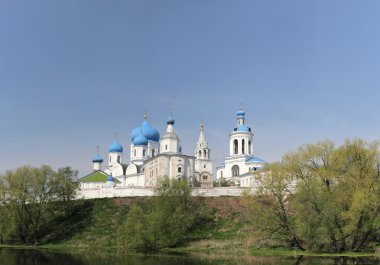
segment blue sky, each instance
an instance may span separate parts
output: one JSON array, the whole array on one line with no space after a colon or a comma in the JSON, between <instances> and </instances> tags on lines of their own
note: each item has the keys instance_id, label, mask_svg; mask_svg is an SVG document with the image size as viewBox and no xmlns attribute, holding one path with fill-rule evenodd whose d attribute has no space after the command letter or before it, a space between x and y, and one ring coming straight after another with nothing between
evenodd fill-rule
<instances>
[{"instance_id":1,"label":"blue sky","mask_svg":"<svg viewBox=\"0 0 380 265\"><path fill-rule=\"evenodd\" d=\"M129 149L131 130L142 122L145 108L148 108L149 122L162 133L165 129L165 121L169 113L169 102L173 102L173 114L176 120L175 128L181 139L184 153L193 154L199 131L199 122L204 121L214 165L220 164L228 151L228 135L237 121L235 114L241 102L246 112L247 123L254 131L254 153L267 161L278 161L284 153L295 150L299 145L329 138L341 144L346 138L362 138L369 141L380 140L379 100L380 96L380 1L321 0L235 1L210 0L156 1L139 0L121 1L70 0L66 1L44 0L29 1L0 0L0 172L26 164L37 166L46 163L55 168L68 165L80 170L80 176L90 172L92 166L90 161L96 152L96 146L101 145L101 154L104 158L116 132L125 150Z\"/></svg>"}]
</instances>

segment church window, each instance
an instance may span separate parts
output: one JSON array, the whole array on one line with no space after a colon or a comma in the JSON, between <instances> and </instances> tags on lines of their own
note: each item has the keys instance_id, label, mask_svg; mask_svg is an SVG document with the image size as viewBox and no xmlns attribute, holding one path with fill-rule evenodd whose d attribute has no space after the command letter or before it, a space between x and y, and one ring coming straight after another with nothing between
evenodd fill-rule
<instances>
[{"instance_id":1,"label":"church window","mask_svg":"<svg viewBox=\"0 0 380 265\"><path fill-rule=\"evenodd\" d=\"M181 173L182 172L182 168L180 167L178 167L178 173Z\"/></svg>"},{"instance_id":2,"label":"church window","mask_svg":"<svg viewBox=\"0 0 380 265\"><path fill-rule=\"evenodd\" d=\"M143 156L145 156L146 151L147 150L143 149Z\"/></svg>"},{"instance_id":3,"label":"church window","mask_svg":"<svg viewBox=\"0 0 380 265\"><path fill-rule=\"evenodd\" d=\"M199 158L201 158L201 154L202 154L201 150L199 150Z\"/></svg>"},{"instance_id":4,"label":"church window","mask_svg":"<svg viewBox=\"0 0 380 265\"><path fill-rule=\"evenodd\" d=\"M167 150L168 146L166 144L165 146L165 150Z\"/></svg>"},{"instance_id":5,"label":"church window","mask_svg":"<svg viewBox=\"0 0 380 265\"><path fill-rule=\"evenodd\" d=\"M243 138L242 143L242 154L245 154L245 141Z\"/></svg>"},{"instance_id":6,"label":"church window","mask_svg":"<svg viewBox=\"0 0 380 265\"><path fill-rule=\"evenodd\" d=\"M204 150L204 155L205 159L207 156L207 152L208 151Z\"/></svg>"},{"instance_id":7,"label":"church window","mask_svg":"<svg viewBox=\"0 0 380 265\"><path fill-rule=\"evenodd\" d=\"M117 156L117 162L120 163L120 156Z\"/></svg>"},{"instance_id":8,"label":"church window","mask_svg":"<svg viewBox=\"0 0 380 265\"><path fill-rule=\"evenodd\" d=\"M134 156L136 156L136 149L134 149Z\"/></svg>"},{"instance_id":9,"label":"church window","mask_svg":"<svg viewBox=\"0 0 380 265\"><path fill-rule=\"evenodd\" d=\"M111 156L109 156L109 162L111 162Z\"/></svg>"},{"instance_id":10,"label":"church window","mask_svg":"<svg viewBox=\"0 0 380 265\"><path fill-rule=\"evenodd\" d=\"M152 155L150 156L154 157L155 153L155 150L152 150L151 153Z\"/></svg>"},{"instance_id":11,"label":"church window","mask_svg":"<svg viewBox=\"0 0 380 265\"><path fill-rule=\"evenodd\" d=\"M206 168L206 164L204 164L204 168Z\"/></svg>"},{"instance_id":12,"label":"church window","mask_svg":"<svg viewBox=\"0 0 380 265\"><path fill-rule=\"evenodd\" d=\"M235 139L234 142L234 154L238 154L238 140Z\"/></svg>"},{"instance_id":13,"label":"church window","mask_svg":"<svg viewBox=\"0 0 380 265\"><path fill-rule=\"evenodd\" d=\"M207 180L207 175L203 175L203 180Z\"/></svg>"},{"instance_id":14,"label":"church window","mask_svg":"<svg viewBox=\"0 0 380 265\"><path fill-rule=\"evenodd\" d=\"M248 146L248 151L250 155L251 153L251 142L249 139Z\"/></svg>"},{"instance_id":15,"label":"church window","mask_svg":"<svg viewBox=\"0 0 380 265\"><path fill-rule=\"evenodd\" d=\"M232 168L232 176L234 177L239 176L239 166L238 165L234 165Z\"/></svg>"}]
</instances>

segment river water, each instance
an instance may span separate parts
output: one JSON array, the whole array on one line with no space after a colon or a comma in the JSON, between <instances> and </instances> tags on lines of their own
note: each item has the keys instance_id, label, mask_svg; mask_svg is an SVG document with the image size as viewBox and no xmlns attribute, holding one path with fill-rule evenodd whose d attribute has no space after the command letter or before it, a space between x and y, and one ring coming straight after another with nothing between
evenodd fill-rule
<instances>
[{"instance_id":1,"label":"river water","mask_svg":"<svg viewBox=\"0 0 380 265\"><path fill-rule=\"evenodd\" d=\"M362 265L366 264L371 265L380 264L380 259L372 258L345 258L313 257L251 257L229 258L229 259L211 256L197 257L186 255L128 255L117 253L86 252L80 253L74 253L40 250L20 249L0 248L0 265L220 265L243 265L247 264L258 265L351 265Z\"/></svg>"}]
</instances>

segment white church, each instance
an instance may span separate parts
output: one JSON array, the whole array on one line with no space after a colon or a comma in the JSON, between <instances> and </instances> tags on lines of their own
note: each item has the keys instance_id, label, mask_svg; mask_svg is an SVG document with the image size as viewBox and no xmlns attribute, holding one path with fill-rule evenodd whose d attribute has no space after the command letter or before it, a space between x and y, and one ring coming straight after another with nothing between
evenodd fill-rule
<instances>
[{"instance_id":1,"label":"white church","mask_svg":"<svg viewBox=\"0 0 380 265\"><path fill-rule=\"evenodd\" d=\"M92 160L93 164L93 172L79 180L81 191L94 190L140 188L153 189L161 178L176 179L182 179L188 182L189 186L209 189L213 187L213 165L210 156L210 150L205 135L203 123L201 124L199 138L195 147L194 156L183 154L179 138L174 129L175 120L171 114L166 122L166 130L161 137L159 132L150 125L145 114L143 123L131 131L130 138L131 139L129 153L130 160L127 164L123 162L124 154L124 149L117 139L109 146L107 164L103 165L103 159L98 152ZM230 187L251 187L255 186L252 172L262 169L265 161L253 155L253 134L251 128L245 124L245 113L241 107L237 114L237 125L229 135L229 156L225 157L224 163L216 168L216 178L217 182L225 181ZM224 193L220 195L229 195Z\"/></svg>"},{"instance_id":2,"label":"white church","mask_svg":"<svg viewBox=\"0 0 380 265\"><path fill-rule=\"evenodd\" d=\"M216 179L219 181L225 180L228 184L230 186L251 187L255 185L252 173L263 168L263 167L266 162L262 159L253 155L253 134L252 129L245 124L245 113L241 107L237 114L237 124L229 135L229 156L225 157L224 162L216 168Z\"/></svg>"},{"instance_id":3,"label":"white church","mask_svg":"<svg viewBox=\"0 0 380 265\"><path fill-rule=\"evenodd\" d=\"M194 156L183 154L179 138L174 129L175 120L171 114L166 122L167 126L166 131L161 138L158 131L149 124L147 120L147 115L145 114L143 123L132 130L130 147L129 151L130 157L129 163L123 163L123 155L124 149L117 139L109 146L107 165L103 168L103 160L98 152L93 159L93 172L79 180L80 185L80 189L92 189L101 188L105 186L112 187L135 187L150 188L155 187L158 182L161 178L176 179L182 179L187 181L190 186L208 188L212 187L213 183L213 170L212 161L210 158L210 150L204 132L204 126L201 124L199 139L196 145Z\"/></svg>"}]
</instances>

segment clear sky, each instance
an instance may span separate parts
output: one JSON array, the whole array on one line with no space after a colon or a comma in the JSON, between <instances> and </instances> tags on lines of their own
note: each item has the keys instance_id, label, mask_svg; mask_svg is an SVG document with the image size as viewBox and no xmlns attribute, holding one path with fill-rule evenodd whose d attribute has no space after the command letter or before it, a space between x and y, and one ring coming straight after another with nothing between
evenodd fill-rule
<instances>
[{"instance_id":1,"label":"clear sky","mask_svg":"<svg viewBox=\"0 0 380 265\"><path fill-rule=\"evenodd\" d=\"M47 163L55 168L68 165L79 170L81 176L91 172L91 161L99 144L104 159L116 133L125 150L129 150L131 130L143 121L144 109L148 109L149 122L162 133L165 129L169 102L173 102L173 115L176 120L175 129L181 139L184 154L193 154L199 131L199 124L203 120L215 166L221 163L228 150L228 135L236 121L236 113L241 102L246 112L246 123L254 129L254 154L268 161L278 161L284 153L294 150L300 145L326 139L341 143L347 138L359 137L369 141L380 140L380 1L334 0L272 0L223 1L219 0L108 0L33 0L0 0L0 172L27 164L35 166Z\"/></svg>"}]
</instances>

